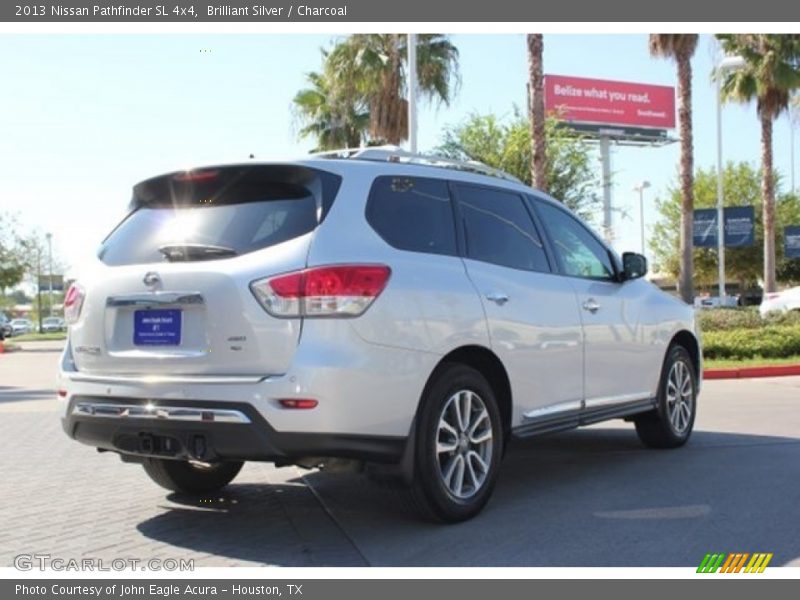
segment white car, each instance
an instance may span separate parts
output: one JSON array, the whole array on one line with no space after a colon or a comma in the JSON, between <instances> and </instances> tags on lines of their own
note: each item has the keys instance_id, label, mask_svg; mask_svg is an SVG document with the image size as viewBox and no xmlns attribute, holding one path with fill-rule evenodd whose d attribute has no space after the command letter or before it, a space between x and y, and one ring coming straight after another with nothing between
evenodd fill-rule
<instances>
[{"instance_id":1,"label":"white car","mask_svg":"<svg viewBox=\"0 0 800 600\"><path fill-rule=\"evenodd\" d=\"M793 310L800 310L800 287L794 287L783 291L775 293L765 293L759 308L759 312L762 317L766 317L770 313L774 312L783 313Z\"/></svg>"},{"instance_id":2,"label":"white car","mask_svg":"<svg viewBox=\"0 0 800 600\"><path fill-rule=\"evenodd\" d=\"M66 330L66 324L64 320L58 317L48 317L42 320L42 328L43 332L48 333L60 332Z\"/></svg>"},{"instance_id":3,"label":"white car","mask_svg":"<svg viewBox=\"0 0 800 600\"><path fill-rule=\"evenodd\" d=\"M332 458L389 464L403 476L423 513L440 520L459 521L479 513L490 496L507 442L513 437L528 437L621 417L632 421L645 445L671 449L685 444L692 431L701 376L701 352L692 308L645 281L646 259L628 252L620 259L591 229L558 202L489 167L409 155L396 148L375 148L280 163L253 163L209 167L158 176L135 185L129 214L104 241L95 264L69 289L64 302L70 337L61 362L59 391L65 432L76 440L142 463L151 478L170 490L208 494L230 483L247 460L317 467Z\"/></svg>"},{"instance_id":4,"label":"white car","mask_svg":"<svg viewBox=\"0 0 800 600\"><path fill-rule=\"evenodd\" d=\"M34 325L32 321L28 319L21 318L11 320L10 324L12 331L12 335L16 336L31 333L34 331Z\"/></svg>"}]
</instances>

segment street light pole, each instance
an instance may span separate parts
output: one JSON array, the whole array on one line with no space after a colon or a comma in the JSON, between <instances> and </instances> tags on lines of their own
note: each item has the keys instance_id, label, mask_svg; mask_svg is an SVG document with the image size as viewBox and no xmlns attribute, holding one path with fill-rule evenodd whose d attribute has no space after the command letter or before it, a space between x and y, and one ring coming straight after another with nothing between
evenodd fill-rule
<instances>
[{"instance_id":1,"label":"street light pole","mask_svg":"<svg viewBox=\"0 0 800 600\"><path fill-rule=\"evenodd\" d=\"M651 186L650 182L645 180L633 188L639 195L640 221L641 251L642 255L646 255L645 230L644 207L643 194L645 189L649 188Z\"/></svg>"},{"instance_id":2,"label":"street light pole","mask_svg":"<svg viewBox=\"0 0 800 600\"><path fill-rule=\"evenodd\" d=\"M726 71L741 68L744 64L744 59L739 56L729 56L724 58L718 63L715 75L716 85L716 92L717 158L717 230L718 242L717 246L718 252L718 285L719 305L724 306L726 294L725 259L724 230L724 205L722 139L722 77Z\"/></svg>"},{"instance_id":3,"label":"street light pole","mask_svg":"<svg viewBox=\"0 0 800 600\"><path fill-rule=\"evenodd\" d=\"M417 108L416 104L417 90L417 55L416 48L417 38L416 34L408 34L407 44L408 64L408 123L409 145L409 150L412 154L417 152Z\"/></svg>"},{"instance_id":4,"label":"street light pole","mask_svg":"<svg viewBox=\"0 0 800 600\"><path fill-rule=\"evenodd\" d=\"M52 234L48 232L46 236L48 247L48 294L49 300L48 304L49 310L49 317L53 317L53 279L52 246Z\"/></svg>"},{"instance_id":5,"label":"street light pole","mask_svg":"<svg viewBox=\"0 0 800 600\"><path fill-rule=\"evenodd\" d=\"M793 195L796 191L795 180L795 128L800 120L800 109L790 109L789 117L790 137L790 175L791 191ZM799 112L794 112L796 110Z\"/></svg>"}]
</instances>

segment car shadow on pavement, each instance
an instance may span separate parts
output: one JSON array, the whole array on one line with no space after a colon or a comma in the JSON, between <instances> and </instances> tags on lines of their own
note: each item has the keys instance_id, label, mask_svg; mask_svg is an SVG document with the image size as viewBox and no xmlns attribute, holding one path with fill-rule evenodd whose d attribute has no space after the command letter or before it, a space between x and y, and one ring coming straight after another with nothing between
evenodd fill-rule
<instances>
[{"instance_id":1,"label":"car shadow on pavement","mask_svg":"<svg viewBox=\"0 0 800 600\"><path fill-rule=\"evenodd\" d=\"M274 564L363 564L399 566L696 566L706 552L774 552L774 566L800 557L800 541L786 521L800 501L800 439L697 431L688 445L677 450L653 450L642 447L632 428L592 428L511 443L494 495L485 511L469 522L444 526L420 520L405 494L393 486L382 486L363 476L312 472L288 485L230 485L219 508L176 506L138 526L143 535L177 546L216 554L220 565L250 561Z\"/></svg>"},{"instance_id":2,"label":"car shadow on pavement","mask_svg":"<svg viewBox=\"0 0 800 600\"><path fill-rule=\"evenodd\" d=\"M214 555L215 559L210 564L221 566L249 564L291 566L365 566L365 560L325 511L307 486L299 484L234 484L216 494L201 498L173 493L168 495L162 513L137 525L138 531L146 537L199 553Z\"/></svg>"}]
</instances>

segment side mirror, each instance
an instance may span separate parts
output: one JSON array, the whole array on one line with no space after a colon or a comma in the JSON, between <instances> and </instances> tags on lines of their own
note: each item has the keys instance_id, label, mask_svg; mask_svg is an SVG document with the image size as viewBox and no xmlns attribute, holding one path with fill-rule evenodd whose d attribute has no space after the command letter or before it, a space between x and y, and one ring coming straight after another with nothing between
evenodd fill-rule
<instances>
[{"instance_id":1,"label":"side mirror","mask_svg":"<svg viewBox=\"0 0 800 600\"><path fill-rule=\"evenodd\" d=\"M643 277L647 272L647 261L646 257L640 254L631 252L626 252L622 254L623 270L623 279L624 281L636 279Z\"/></svg>"}]
</instances>

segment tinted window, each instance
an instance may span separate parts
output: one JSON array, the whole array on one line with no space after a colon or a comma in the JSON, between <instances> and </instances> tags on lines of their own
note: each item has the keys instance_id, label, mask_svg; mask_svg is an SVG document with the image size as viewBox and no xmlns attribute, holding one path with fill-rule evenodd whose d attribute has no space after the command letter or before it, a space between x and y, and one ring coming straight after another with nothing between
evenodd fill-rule
<instances>
[{"instance_id":1,"label":"tinted window","mask_svg":"<svg viewBox=\"0 0 800 600\"><path fill-rule=\"evenodd\" d=\"M143 182L135 187L131 213L104 241L99 254L102 261L110 265L139 264L175 260L208 260L251 252L287 241L312 231L332 203L340 182L340 177L303 167L261 166L210 169L190 174L182 173L167 175Z\"/></svg>"},{"instance_id":2,"label":"tinted window","mask_svg":"<svg viewBox=\"0 0 800 600\"><path fill-rule=\"evenodd\" d=\"M390 245L399 249L420 252L456 255L455 228L447 183L442 180L412 177L383 176L377 178L372 185L366 211L367 220L376 232Z\"/></svg>"},{"instance_id":3,"label":"tinted window","mask_svg":"<svg viewBox=\"0 0 800 600\"><path fill-rule=\"evenodd\" d=\"M553 244L555 253L565 274L576 277L606 279L614 279L615 273L609 253L603 245L594 237L590 231L577 220L565 211L546 202L536 201L540 216Z\"/></svg>"},{"instance_id":4,"label":"tinted window","mask_svg":"<svg viewBox=\"0 0 800 600\"><path fill-rule=\"evenodd\" d=\"M486 188L471 186L458 186L458 195L460 211L464 222L466 255L473 259L513 268L533 271L546 272L550 270L542 242L535 229L531 218L521 197L515 194Z\"/></svg>"}]
</instances>

